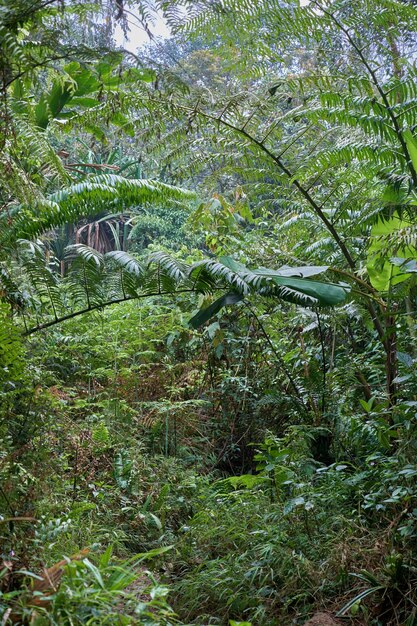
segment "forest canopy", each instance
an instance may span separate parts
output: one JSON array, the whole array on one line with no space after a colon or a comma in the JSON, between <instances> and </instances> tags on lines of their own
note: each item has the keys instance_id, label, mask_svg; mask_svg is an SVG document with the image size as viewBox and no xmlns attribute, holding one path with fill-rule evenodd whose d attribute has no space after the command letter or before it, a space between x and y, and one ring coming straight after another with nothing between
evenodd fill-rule
<instances>
[{"instance_id":1,"label":"forest canopy","mask_svg":"<svg viewBox=\"0 0 417 626\"><path fill-rule=\"evenodd\" d=\"M97 0L0 0L0 624L125 624L178 626L336 626L341 624L411 626L417 623L416 383L417 233L417 9L413 0ZM137 32L146 43L134 46Z\"/></svg>"}]
</instances>

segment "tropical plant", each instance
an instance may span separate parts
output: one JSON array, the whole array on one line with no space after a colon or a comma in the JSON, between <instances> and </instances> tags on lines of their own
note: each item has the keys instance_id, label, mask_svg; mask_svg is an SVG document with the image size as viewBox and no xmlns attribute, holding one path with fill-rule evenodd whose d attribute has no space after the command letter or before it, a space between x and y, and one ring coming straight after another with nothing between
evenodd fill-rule
<instances>
[{"instance_id":1,"label":"tropical plant","mask_svg":"<svg viewBox=\"0 0 417 626\"><path fill-rule=\"evenodd\" d=\"M96 565L88 556L80 554L77 558L67 559L44 571L42 576L28 572L21 572L32 578L33 586L10 595L11 605L5 614L6 620L10 617L14 623L28 619L40 625L55 624L101 624L117 622L123 624L164 624L168 626L176 622L174 614L166 602L167 590L157 582L150 572L141 566L144 562L166 552L168 548L160 548L119 563L112 562L112 546L101 555ZM141 579L141 597L137 596L134 585ZM7 602L9 598L7 593L2 600ZM146 588L149 597L144 598Z\"/></svg>"},{"instance_id":2,"label":"tropical plant","mask_svg":"<svg viewBox=\"0 0 417 626\"><path fill-rule=\"evenodd\" d=\"M26 293L18 294L24 299L23 318L27 334L46 328L81 314L100 309L111 304L144 297L191 293L210 294L219 290L227 292L191 319L190 324L197 329L227 305L238 303L251 293L312 306L333 306L344 301L349 290L346 285L320 282L308 278L326 271L328 267L283 268L279 270L269 270L262 268L252 271L228 257L223 257L217 262L210 260L200 261L189 266L162 252L152 253L144 263L123 251L113 251L103 255L93 249L77 243L67 249L69 266L68 274L61 279L53 269L53 258L45 253L42 245L21 239L20 246L21 267L24 272ZM28 325L32 310L39 321L33 326ZM74 311L68 312L68 305L74 306ZM40 322L41 315L46 315L46 321Z\"/></svg>"},{"instance_id":3,"label":"tropical plant","mask_svg":"<svg viewBox=\"0 0 417 626\"><path fill-rule=\"evenodd\" d=\"M217 625L291 623L324 623L332 614L372 626L411 626L416 620L416 384L415 314L417 257L415 208L417 175L415 36L417 21L413 3L407 0L286 0L156 1L174 36L133 54L117 49L112 37L116 20L123 30L133 19L146 26L151 3L9 2L0 4L1 118L3 148L0 172L0 601L3 623L19 612L40 623L188 623ZM156 549L155 575L145 574L136 554ZM178 619L166 605L167 583ZM55 589L46 586L43 569L48 572Z\"/></svg>"},{"instance_id":4,"label":"tropical plant","mask_svg":"<svg viewBox=\"0 0 417 626\"><path fill-rule=\"evenodd\" d=\"M399 273L390 261L391 256L414 257L412 208L415 202L416 173L414 128L415 120L415 69L412 62L411 44L416 25L413 4L388 0L383 5L363 3L352 12L350 2L310 2L300 6L298 2L224 3L220 6L204 2L188 4L188 20L178 12L176 3L162 3L173 30L210 41L217 37L221 54L234 50L233 67L241 73L244 82L228 93L210 91L200 85L193 85L189 96L168 94L170 107L179 120L174 133L167 127L165 142L174 141L177 149L182 127L182 154L192 150L192 167L201 171L209 164L215 164L218 178L234 175L250 199L261 196L262 204L276 222L279 232L305 227L312 241L302 254L314 263L329 261L340 272L347 273L355 288L363 292L366 310L385 352L387 392L393 402L396 394L395 329L397 279L375 285L382 292L379 296L367 275L383 263L392 275ZM408 223L387 226L381 234L371 226L380 219L386 222L396 211L407 216ZM157 107L161 111L159 132L163 132L165 99L149 97L153 117ZM248 41L262 30L262 45L255 59ZM285 260L294 253L284 245L278 252ZM399 236L405 241L406 249L396 255L402 244L389 244ZM385 244L379 243L381 253L375 254L373 241L382 237ZM276 44L276 33L282 31L280 42ZM370 249L370 261L362 252ZM314 60L310 49L317 51ZM297 51L290 57L288 50Z\"/></svg>"}]
</instances>

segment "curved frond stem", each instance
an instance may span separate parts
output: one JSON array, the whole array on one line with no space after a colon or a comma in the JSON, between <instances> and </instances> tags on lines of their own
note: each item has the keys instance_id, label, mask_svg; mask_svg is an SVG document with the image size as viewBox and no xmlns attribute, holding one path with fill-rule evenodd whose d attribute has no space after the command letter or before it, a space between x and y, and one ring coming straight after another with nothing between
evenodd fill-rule
<instances>
[{"instance_id":1,"label":"curved frond stem","mask_svg":"<svg viewBox=\"0 0 417 626\"><path fill-rule=\"evenodd\" d=\"M100 310L108 306L121 303L132 300L158 296L167 296L165 295L173 296L179 294L195 292L192 288L188 288L175 291L169 291L163 292L159 291L143 294L118 298L94 305L87 306L86 308L76 311L70 313L53 320L43 323L42 323L30 328L23 333L23 336L27 336L61 323L68 320L90 312Z\"/></svg>"},{"instance_id":2,"label":"curved frond stem","mask_svg":"<svg viewBox=\"0 0 417 626\"><path fill-rule=\"evenodd\" d=\"M293 140L289 142L283 150L277 156L281 159L288 150L302 137L312 128L313 124L310 124L310 125L303 129L298 133L295 136ZM273 128L262 138L261 142L263 145L265 141L276 125L273 125Z\"/></svg>"},{"instance_id":3,"label":"curved frond stem","mask_svg":"<svg viewBox=\"0 0 417 626\"><path fill-rule=\"evenodd\" d=\"M271 159L272 159L282 172L286 175L289 180L291 185L295 187L298 191L310 205L332 236L352 270L354 270L356 266L355 262L351 254L346 245L333 225L322 210L321 206L316 202L309 192L300 182L282 161L279 156L275 155L270 149L243 128L243 129L222 118L217 117L201 110L197 113L205 118L223 125L243 136L265 153ZM181 108L190 111L186 106Z\"/></svg>"},{"instance_id":4,"label":"curved frond stem","mask_svg":"<svg viewBox=\"0 0 417 626\"><path fill-rule=\"evenodd\" d=\"M52 62L60 61L68 59L68 54L59 55L50 57L42 61L36 62L29 67L12 76L1 84L0 91L6 93L7 89L17 80L18 80L34 70L44 67L48 67Z\"/></svg>"},{"instance_id":5,"label":"curved frond stem","mask_svg":"<svg viewBox=\"0 0 417 626\"><path fill-rule=\"evenodd\" d=\"M326 388L327 380L326 382L327 375L326 354L324 340L324 335L320 316L318 311L316 311L317 323L319 334L320 344L321 348L322 364L322 387L321 410L323 415L325 413L326 405Z\"/></svg>"},{"instance_id":6,"label":"curved frond stem","mask_svg":"<svg viewBox=\"0 0 417 626\"><path fill-rule=\"evenodd\" d=\"M386 303L378 296L378 292L369 284L365 281L354 274L337 268L332 267L328 268L333 272L337 273L355 282L362 287L367 290L368 293L364 293L363 291L355 290L354 289L355 293L359 294L363 297L371 299L377 303L384 311L386 308Z\"/></svg>"}]
</instances>

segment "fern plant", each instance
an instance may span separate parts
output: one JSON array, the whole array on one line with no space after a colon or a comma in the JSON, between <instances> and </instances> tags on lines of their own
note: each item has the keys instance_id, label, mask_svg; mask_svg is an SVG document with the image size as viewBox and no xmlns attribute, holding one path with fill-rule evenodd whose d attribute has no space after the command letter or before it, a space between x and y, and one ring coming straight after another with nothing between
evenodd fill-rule
<instances>
[{"instance_id":1,"label":"fern plant","mask_svg":"<svg viewBox=\"0 0 417 626\"><path fill-rule=\"evenodd\" d=\"M325 282L309 279L327 271L328 267L284 267L278 270L269 270L265 268L250 270L229 257L222 257L219 261L207 260L188 265L163 252L152 253L147 259L140 261L124 251L114 251L104 254L80 243L67 247L68 273L62 278L54 268L54 259L41 244L35 244L27 240L20 240L20 263L15 271L19 274L22 287L21 297L24 304L21 311L27 334L40 330L87 312L101 309L105 306L130 300L156 296L173 296L184 293L196 293L209 297L220 290L225 294L207 306L207 302L200 312L190 320L191 326L197 328L219 312L225 306L238 303L251 294L311 306L334 306L343 302L349 291L347 284ZM33 326L31 321L35 315L36 322Z\"/></svg>"},{"instance_id":2,"label":"fern plant","mask_svg":"<svg viewBox=\"0 0 417 626\"><path fill-rule=\"evenodd\" d=\"M176 1L160 3L173 30L185 37L203 37L205 42L216 42L217 50L241 78L239 86L213 90L193 83L188 96L180 93L175 97L167 87L167 101L149 92L149 107L160 114L159 130L180 154L192 153L192 164L183 157L184 165L196 172L214 170L220 182L237 180L251 202L258 207L254 217L266 216L276 224L277 239L281 234L281 225L294 233L298 225L305 229L312 242L303 249L304 260L314 264L328 263L347 275L349 281L368 296L365 301L369 319L386 353L387 393L392 399L395 395L395 331L392 314L396 291L392 282L382 297L370 284L366 251L372 242L372 225L379 219L386 220L396 212L407 217L409 224L405 231L391 233L392 238L403 237L403 241L414 241L417 176L416 145L416 74L413 51L417 22L413 4L394 0L352 2L348 0L313 0L302 5L297 0L260 2L227 0L215 4L203 1L185 3L185 14ZM167 102L177 121L175 132L164 121L163 109ZM385 259L389 266L396 249L387 240ZM295 251L288 247L283 254L292 255ZM252 43L256 40L256 55Z\"/></svg>"}]
</instances>

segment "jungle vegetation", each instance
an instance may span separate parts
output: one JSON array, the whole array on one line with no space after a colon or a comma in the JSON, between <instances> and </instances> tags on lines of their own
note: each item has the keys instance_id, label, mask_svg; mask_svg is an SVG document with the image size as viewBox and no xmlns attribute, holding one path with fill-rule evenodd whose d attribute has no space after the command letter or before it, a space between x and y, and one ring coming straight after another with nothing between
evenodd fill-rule
<instances>
[{"instance_id":1,"label":"jungle vegetation","mask_svg":"<svg viewBox=\"0 0 417 626\"><path fill-rule=\"evenodd\" d=\"M411 0L0 0L0 624L63 625L260 626L417 625L417 372L417 45L417 7ZM133 52L117 42L116 32L128 34L133 22L140 24L150 41ZM172 34L163 40L154 31L162 19Z\"/></svg>"}]
</instances>

